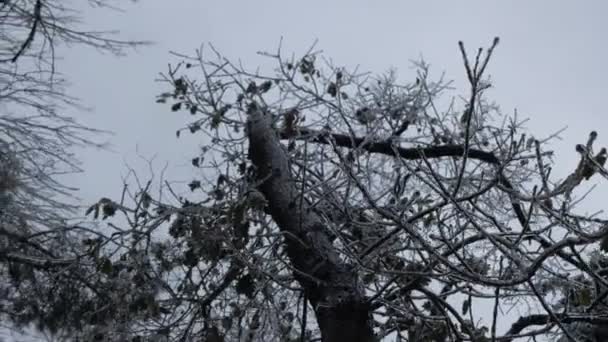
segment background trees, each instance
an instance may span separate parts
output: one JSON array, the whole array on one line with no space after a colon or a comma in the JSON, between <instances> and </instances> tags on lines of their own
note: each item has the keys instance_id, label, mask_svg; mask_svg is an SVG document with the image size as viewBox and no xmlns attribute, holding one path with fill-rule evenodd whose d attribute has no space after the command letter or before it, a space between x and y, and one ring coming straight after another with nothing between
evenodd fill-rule
<instances>
[{"instance_id":1,"label":"background trees","mask_svg":"<svg viewBox=\"0 0 608 342\"><path fill-rule=\"evenodd\" d=\"M9 319L18 324L26 324L36 320L39 328L57 332L63 325L62 321L72 305L72 296L88 281L82 265L76 262L81 244L77 227L68 224L79 205L73 196L73 188L60 180L63 175L81 171L74 153L74 147L101 147L96 141L100 131L86 127L63 113L68 108L84 109L75 97L71 96L61 73L56 68L57 48L67 45L89 47L120 55L126 48L138 46L144 43L116 40L111 32L90 31L81 26L79 13L67 1L35 0L9 0L0 2L0 271L2 275L0 283L1 302L0 311L3 321ZM112 1L90 0L89 5L97 7L111 7Z\"/></svg>"},{"instance_id":2,"label":"background trees","mask_svg":"<svg viewBox=\"0 0 608 342\"><path fill-rule=\"evenodd\" d=\"M70 149L76 146L100 146L92 140L96 130L82 126L75 120L61 113L67 107L80 105L67 91L61 73L55 67L57 45L83 45L118 54L122 53L124 48L137 46L141 42L125 42L113 39L110 32L90 32L81 27L77 11L57 1L34 0L2 1L0 5L0 31L2 42L0 49L0 80L2 87L0 93L3 113L0 118L2 155L20 161L12 165L12 169L19 174L19 191L13 192L13 209L20 212L15 215L43 225L65 218L65 210L71 209L66 201L58 200L57 196L69 196L70 188L58 182L57 175L79 171L78 163ZM103 7L111 5L110 1L91 0L90 5Z\"/></svg>"}]
</instances>

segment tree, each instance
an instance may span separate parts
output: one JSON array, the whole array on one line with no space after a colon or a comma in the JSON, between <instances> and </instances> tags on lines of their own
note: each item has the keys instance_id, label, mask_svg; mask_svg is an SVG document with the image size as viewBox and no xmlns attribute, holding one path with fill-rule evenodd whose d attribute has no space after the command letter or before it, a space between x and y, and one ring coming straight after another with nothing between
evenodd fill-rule
<instances>
[{"instance_id":1,"label":"tree","mask_svg":"<svg viewBox=\"0 0 608 342\"><path fill-rule=\"evenodd\" d=\"M606 220L578 214L574 189L597 173L605 177L605 148L596 155L592 152L598 133L592 132L585 146L578 148L582 161L563 182L551 180L552 152L545 149L549 139L541 140L528 134L517 117L508 118L483 96L491 85L484 75L498 38L488 50L480 49L471 60L461 42L460 47L471 91L461 107L453 101L446 110L438 109L440 96L450 83L429 81L427 64L419 63L416 81L400 85L394 72L376 77L357 74L322 62L313 51L298 59L285 59L280 52L263 54L277 62L274 74L253 73L211 51L212 59L200 53L170 69L165 79L174 89L160 96L158 102L170 101L172 111L185 110L196 118L186 128L192 133L204 133L212 142L191 163L204 170L205 181L195 180L190 185L196 199L181 199L182 210L169 231L173 239L187 244L185 278L203 279L195 290L205 306L196 311L205 322L197 332L190 324L182 336L197 336L218 327L230 341L246 327L260 338L336 341L370 341L389 336L408 341L524 340L543 335L550 340L605 339L606 311ZM530 312L514 321L508 331L497 334L497 324L503 307L526 305ZM483 321L479 306L484 300L491 305ZM242 310L244 299L237 294L245 295L250 310ZM213 292L203 290L218 281ZM204 275L216 272L215 280ZM227 288L234 282L235 293Z\"/></svg>"},{"instance_id":2,"label":"tree","mask_svg":"<svg viewBox=\"0 0 608 342\"><path fill-rule=\"evenodd\" d=\"M100 131L84 126L74 118L64 115L65 108L83 108L77 99L71 96L62 75L56 68L55 60L61 45L86 46L118 55L145 42L115 40L112 32L86 31L80 23L80 13L64 1L42 0L7 0L0 3L0 103L2 110L0 117L0 271L3 279L0 283L0 315L19 324L26 324L39 318L41 328L58 329L52 318L45 317L46 306L54 306L52 310L63 310L57 307L65 304L52 291L68 291L74 279L85 280L86 276L78 273L80 266L72 264L77 254L74 250L74 230L67 222L76 215L75 210L80 207L75 201L73 189L59 178L63 175L81 171L79 162L74 155L74 147L102 147L97 141ZM104 0L89 0L87 4L97 7L110 7L113 2ZM67 267L68 271L55 273L59 267Z\"/></svg>"},{"instance_id":3,"label":"tree","mask_svg":"<svg viewBox=\"0 0 608 342\"><path fill-rule=\"evenodd\" d=\"M440 109L450 82L430 80L427 64L417 63L417 79L402 85L394 71L376 77L328 64L312 49L300 58L285 58L281 51L263 54L277 63L271 73L251 72L212 49L199 51L192 57L179 55L180 62L164 75L169 89L156 100L169 105L172 112L186 111L193 120L175 134L201 134L208 140L190 162L201 171L184 192L164 179L128 182L120 200L104 198L87 209L88 214L108 222L109 231L89 231L79 246L72 246L80 258L61 265L45 263L34 272L87 276L59 285L61 304L43 298L44 310L60 308L53 317L75 335L111 340L245 341L377 341L390 338L405 341L522 341L538 339L564 341L605 340L607 283L606 275L608 236L604 218L579 213L581 185L608 174L603 167L606 152L593 153L598 134L592 131L586 143L576 147L581 161L562 182L551 177L553 153L547 148L553 136L543 140L529 134L517 116L509 117L483 95L491 85L484 74L499 39L470 59L461 43L460 48L471 91L462 102L449 100L445 109ZM505 313L513 306L522 315L514 318Z\"/></svg>"},{"instance_id":4,"label":"tree","mask_svg":"<svg viewBox=\"0 0 608 342\"><path fill-rule=\"evenodd\" d=\"M120 275L155 287L136 296L138 289L124 289L125 297L142 298L140 306L123 302L121 311L145 315L136 336L159 335L176 340L232 340L373 341L391 337L404 341L521 341L543 337L547 340L602 341L606 339L606 220L578 213L577 188L597 174L606 177L604 149L593 155L597 132L592 132L584 145L577 146L581 162L563 182L551 179L552 152L546 149L551 138L541 140L529 134L515 115L509 118L483 96L491 85L484 74L498 40L469 59L462 43L460 47L471 91L462 104L452 100L444 111L439 109L441 96L449 87L449 82L429 80L428 66L420 61L415 82L400 84L394 71L375 77L327 64L312 49L301 58L284 59L281 52L263 54L277 62L273 73L250 72L212 50L185 57L164 76L171 90L160 95L157 102L170 104L172 111L186 111L194 118L183 131L204 135L210 141L191 162L203 173L188 185L192 195L180 194L168 183L161 183L164 195L152 198L150 181L131 194L133 206L105 199L90 210L111 207L110 214L124 213L129 221L106 240L107 245L131 243L121 258L103 257L112 270L128 268L132 257L140 267L108 277L109 284ZM506 322L505 308L516 306L522 314L501 332L498 322ZM125 324L134 332L134 319Z\"/></svg>"}]
</instances>

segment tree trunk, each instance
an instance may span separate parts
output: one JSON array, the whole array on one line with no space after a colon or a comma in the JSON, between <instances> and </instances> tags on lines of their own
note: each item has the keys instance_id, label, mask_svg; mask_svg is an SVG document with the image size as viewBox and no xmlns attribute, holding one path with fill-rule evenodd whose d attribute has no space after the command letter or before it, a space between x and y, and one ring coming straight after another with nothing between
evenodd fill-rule
<instances>
[{"instance_id":1,"label":"tree trunk","mask_svg":"<svg viewBox=\"0 0 608 342\"><path fill-rule=\"evenodd\" d=\"M271 115L253 103L248 108L247 132L249 141L249 157L256 168L258 179L265 180L258 188L265 196L270 214L284 235L289 259L295 270L293 275L303 288L315 312L324 342L344 341L365 342L375 341L372 325L371 310L357 275L352 266L342 262L329 239L327 232L320 219L304 202L291 177L288 158L276 132L271 126Z\"/></svg>"}]
</instances>

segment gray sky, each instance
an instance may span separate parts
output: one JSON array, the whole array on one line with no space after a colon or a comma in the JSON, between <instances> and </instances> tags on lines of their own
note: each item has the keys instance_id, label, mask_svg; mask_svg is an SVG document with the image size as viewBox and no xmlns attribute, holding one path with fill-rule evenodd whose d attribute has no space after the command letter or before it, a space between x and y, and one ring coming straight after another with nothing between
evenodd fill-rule
<instances>
[{"instance_id":1,"label":"gray sky","mask_svg":"<svg viewBox=\"0 0 608 342\"><path fill-rule=\"evenodd\" d=\"M599 145L608 145L608 130L602 129L607 122L605 110L608 49L605 45L608 3L604 1L567 2L563 1L345 1L202 1L186 0L174 1L142 0L135 4L124 2L124 13L94 10L86 10L85 22L89 28L120 29L122 39L139 39L156 41L155 45L119 58L80 48L60 49L60 55L65 57L58 67L73 84L70 93L92 108L90 113L72 113L84 122L96 128L113 131L115 135L109 138L115 152L87 151L81 155L86 172L70 179L71 184L80 188L79 196L91 203L103 196L118 198L128 162L146 177L146 164L137 157L137 152L148 158L154 156L157 170L168 162L167 178L188 181L196 174L189 161L197 152L200 136L185 134L176 140L175 131L187 123L188 114L170 112L168 106L155 104L155 96L167 88L153 81L158 74L167 70L167 63L177 61L168 51L191 53L203 43L210 42L229 58L242 60L246 66L254 68L263 60L254 53L260 50L274 50L283 36L283 52L301 54L318 38L318 47L337 65L360 66L361 70L382 72L391 67L399 69L401 78L413 77L410 61L423 55L437 77L445 70L447 79L453 79L458 89L452 95L466 95L465 74L457 42L462 39L472 53L479 46L488 47L494 36L500 36L501 42L489 66L494 86L486 95L501 105L503 112L511 114L516 107L522 117L530 117L529 129L538 137L543 137L568 125L562 141L554 144L558 157L554 173L563 176L572 171L577 162L574 144L585 141L590 129L599 130ZM593 198L600 199L605 184L600 184ZM596 201L587 210L602 209L602 201Z\"/></svg>"}]
</instances>

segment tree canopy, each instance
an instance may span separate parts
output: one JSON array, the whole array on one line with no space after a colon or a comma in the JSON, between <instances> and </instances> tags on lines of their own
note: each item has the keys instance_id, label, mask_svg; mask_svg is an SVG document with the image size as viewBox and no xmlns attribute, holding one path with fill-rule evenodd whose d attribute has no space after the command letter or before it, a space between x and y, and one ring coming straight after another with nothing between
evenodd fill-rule
<instances>
[{"instance_id":1,"label":"tree canopy","mask_svg":"<svg viewBox=\"0 0 608 342\"><path fill-rule=\"evenodd\" d=\"M281 49L261 54L274 62L274 69L250 71L209 46L198 50L194 56L179 55L162 77L168 89L155 100L173 112L186 113L189 122L174 135L198 134L203 145L190 161L196 173L185 189L162 178L141 179L137 174L124 187L122 198L103 198L85 211L90 218L108 223L103 230L89 224L67 225L48 231L2 230L4 244L0 250L1 269L9 281L2 284L2 315L18 324L36 323L39 329L83 340L232 341L530 341L543 338L554 341L605 341L608 252L607 221L599 215L585 215L581 183L606 177L606 149L597 147L598 132L593 131L574 148L581 158L578 166L555 165L549 143L556 135L540 138L527 131L522 118L506 114L484 94L492 86L487 71L498 40L471 55L459 44L469 91L455 98L448 80L432 80L427 63L415 62L416 76L402 82L394 70L376 75L332 64L313 48L302 56L286 57ZM551 176L551 169L557 166L572 169L563 181ZM11 188L13 168L3 168L1 187Z\"/></svg>"}]
</instances>

